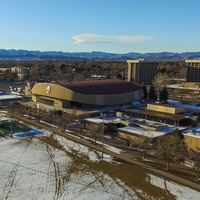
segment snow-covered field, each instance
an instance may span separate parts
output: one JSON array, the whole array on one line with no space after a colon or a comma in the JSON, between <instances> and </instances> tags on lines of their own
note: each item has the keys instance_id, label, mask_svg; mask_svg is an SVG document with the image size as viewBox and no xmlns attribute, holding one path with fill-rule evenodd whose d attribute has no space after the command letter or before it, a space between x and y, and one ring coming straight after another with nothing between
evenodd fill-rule
<instances>
[{"instance_id":1,"label":"snow-covered field","mask_svg":"<svg viewBox=\"0 0 200 200\"><path fill-rule=\"evenodd\" d=\"M199 198L200 193L187 187L183 186L148 173L142 174L147 178L142 180L140 185L132 185L127 181L122 180L117 176L115 177L104 169L104 166L108 166L114 171L117 166L124 165L114 161L109 155L105 155L104 160L101 159L101 152L94 151L82 145L75 143L64 138L53 134L49 132L45 132L45 134L21 139L11 138L0 140L0 199L15 200L27 200L31 199L38 200L64 199L71 200L95 200L102 199L106 200L151 199L186 199L195 200ZM129 178L133 180L141 173L131 173ZM124 167L124 171L117 171L117 173L129 173Z\"/></svg>"}]
</instances>

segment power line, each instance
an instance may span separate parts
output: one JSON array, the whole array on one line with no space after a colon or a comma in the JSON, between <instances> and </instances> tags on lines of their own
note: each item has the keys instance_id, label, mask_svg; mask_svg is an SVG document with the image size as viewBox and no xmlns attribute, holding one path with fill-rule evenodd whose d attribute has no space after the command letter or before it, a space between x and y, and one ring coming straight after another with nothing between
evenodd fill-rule
<instances>
[{"instance_id":1,"label":"power line","mask_svg":"<svg viewBox=\"0 0 200 200\"><path fill-rule=\"evenodd\" d=\"M38 173L53 177L55 177L56 179L60 179L64 178L62 176L56 177L53 175L40 170L39 170L29 167L18 164L8 161L0 159L0 162L6 163L12 165L23 168L29 170L34 171ZM106 193L121 197L125 199L133 199L127 196L123 196L118 194L114 192L109 192L105 190L90 186L87 186L89 185L76 181L72 180L68 181L79 185L86 186L88 187L86 188L92 188L92 189L100 191Z\"/></svg>"}]
</instances>

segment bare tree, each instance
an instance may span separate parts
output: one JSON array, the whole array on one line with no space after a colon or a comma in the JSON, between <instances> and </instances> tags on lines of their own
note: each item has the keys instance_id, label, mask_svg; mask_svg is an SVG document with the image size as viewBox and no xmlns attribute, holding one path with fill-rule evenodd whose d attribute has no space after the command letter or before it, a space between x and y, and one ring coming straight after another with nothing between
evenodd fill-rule
<instances>
[{"instance_id":1,"label":"bare tree","mask_svg":"<svg viewBox=\"0 0 200 200\"><path fill-rule=\"evenodd\" d=\"M29 71L29 75L31 80L36 80L40 79L40 70L38 66L33 66L35 67L31 67L31 69Z\"/></svg>"},{"instance_id":2,"label":"bare tree","mask_svg":"<svg viewBox=\"0 0 200 200\"><path fill-rule=\"evenodd\" d=\"M142 149L142 154L143 160L145 160L147 155L147 151L152 147L152 136L150 133L147 135L142 135L141 137L133 138L129 138L129 143L130 141L131 145L137 146L141 151Z\"/></svg>"},{"instance_id":3,"label":"bare tree","mask_svg":"<svg viewBox=\"0 0 200 200\"><path fill-rule=\"evenodd\" d=\"M165 163L166 161L167 169L168 171L170 168L170 164L174 162L179 160L180 158L184 158L187 154L187 147L184 141L184 139L180 138L181 137L177 134L172 134L162 137L158 142L157 147L156 151L157 150L156 156L157 158L163 160Z\"/></svg>"},{"instance_id":4,"label":"bare tree","mask_svg":"<svg viewBox=\"0 0 200 200\"><path fill-rule=\"evenodd\" d=\"M98 133L100 133L102 129L102 125L100 124L91 124L90 127L90 129L94 138L95 143L96 145L96 141L97 139Z\"/></svg>"},{"instance_id":5,"label":"bare tree","mask_svg":"<svg viewBox=\"0 0 200 200\"><path fill-rule=\"evenodd\" d=\"M194 169L196 172L196 180L198 181L200 178L200 148L199 147L195 147L197 148L197 151L195 151L192 149L190 149L190 157L194 162L195 166L194 164Z\"/></svg>"},{"instance_id":6,"label":"bare tree","mask_svg":"<svg viewBox=\"0 0 200 200\"><path fill-rule=\"evenodd\" d=\"M161 73L158 73L153 82L153 85L155 89L157 92L157 98L159 102L160 92L162 89L166 84L168 77L168 75L164 73L165 74Z\"/></svg>"},{"instance_id":7,"label":"bare tree","mask_svg":"<svg viewBox=\"0 0 200 200\"><path fill-rule=\"evenodd\" d=\"M90 116L89 115L88 113L83 113L81 114L80 114L78 119L79 121L80 132L82 132L82 130L84 127L84 119Z\"/></svg>"},{"instance_id":8,"label":"bare tree","mask_svg":"<svg viewBox=\"0 0 200 200\"><path fill-rule=\"evenodd\" d=\"M79 115L77 110L76 110L74 107L69 115L68 113L68 117L69 121L73 122L79 119Z\"/></svg>"},{"instance_id":9,"label":"bare tree","mask_svg":"<svg viewBox=\"0 0 200 200\"><path fill-rule=\"evenodd\" d=\"M68 127L69 123L69 114L63 113L62 117L59 122L61 126L62 129L64 130Z\"/></svg>"},{"instance_id":10,"label":"bare tree","mask_svg":"<svg viewBox=\"0 0 200 200\"><path fill-rule=\"evenodd\" d=\"M80 74L76 74L74 77L74 80L72 81L83 81L85 79L84 75Z\"/></svg>"},{"instance_id":11,"label":"bare tree","mask_svg":"<svg viewBox=\"0 0 200 200\"><path fill-rule=\"evenodd\" d=\"M54 112L56 111L52 110L50 111L49 112L49 123L51 124L53 122Z\"/></svg>"}]
</instances>

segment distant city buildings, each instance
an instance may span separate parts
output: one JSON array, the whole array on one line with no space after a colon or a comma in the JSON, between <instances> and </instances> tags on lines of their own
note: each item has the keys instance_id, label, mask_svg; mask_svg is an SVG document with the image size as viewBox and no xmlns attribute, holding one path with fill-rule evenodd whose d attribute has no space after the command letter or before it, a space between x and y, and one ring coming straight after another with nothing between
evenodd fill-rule
<instances>
[{"instance_id":1,"label":"distant city buildings","mask_svg":"<svg viewBox=\"0 0 200 200\"><path fill-rule=\"evenodd\" d=\"M138 84L141 85L141 84L150 85L152 84L152 82L157 74L158 70L158 67L159 61L156 61L140 59L138 60L127 60L128 66L128 81L130 81Z\"/></svg>"},{"instance_id":2,"label":"distant city buildings","mask_svg":"<svg viewBox=\"0 0 200 200\"><path fill-rule=\"evenodd\" d=\"M30 69L29 67L17 66L15 67L0 67L0 81L3 81L7 79L5 77L6 71L9 71L10 75L12 73L16 74L17 81L27 80L29 77L29 73Z\"/></svg>"},{"instance_id":3,"label":"distant city buildings","mask_svg":"<svg viewBox=\"0 0 200 200\"><path fill-rule=\"evenodd\" d=\"M13 67L11 68L11 72L16 73L19 81L28 79L29 77L29 68L27 67L23 67L19 66L21 67Z\"/></svg>"},{"instance_id":4,"label":"distant city buildings","mask_svg":"<svg viewBox=\"0 0 200 200\"><path fill-rule=\"evenodd\" d=\"M198 60L185 60L185 62L187 66L187 73L186 82L200 82L200 59Z\"/></svg>"},{"instance_id":5,"label":"distant city buildings","mask_svg":"<svg viewBox=\"0 0 200 200\"><path fill-rule=\"evenodd\" d=\"M158 69L159 61L153 60L149 60L139 59L137 60L127 60L128 66L128 81L134 82L140 85L143 84L147 85L151 85L154 79L158 72ZM186 82L193 82L200 83L200 59L195 59L197 60L185 60L185 61L187 68Z\"/></svg>"}]
</instances>

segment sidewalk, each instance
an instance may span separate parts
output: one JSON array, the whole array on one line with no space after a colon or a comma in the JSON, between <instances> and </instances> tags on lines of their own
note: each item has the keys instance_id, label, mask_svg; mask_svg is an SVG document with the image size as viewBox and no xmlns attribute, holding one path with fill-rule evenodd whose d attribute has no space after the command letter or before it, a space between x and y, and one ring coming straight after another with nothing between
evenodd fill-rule
<instances>
[{"instance_id":1,"label":"sidewalk","mask_svg":"<svg viewBox=\"0 0 200 200\"><path fill-rule=\"evenodd\" d=\"M132 154L125 152L120 154L113 152L109 150L104 146L104 153L108 154L116 158L131 164L139 166L145 169L172 180L194 189L200 191L200 184L193 182L190 181L174 175L169 173L169 172L157 169L147 164L134 160L134 156ZM13 117L25 122L26 123L34 126L40 128L49 130L52 132L75 142L86 146L101 152L102 151L102 147L91 143L85 140L80 138L74 137L71 135L63 132L57 128L49 126L48 124L41 123L38 121L33 119L27 118L23 116L17 116L19 115L13 113Z\"/></svg>"}]
</instances>

